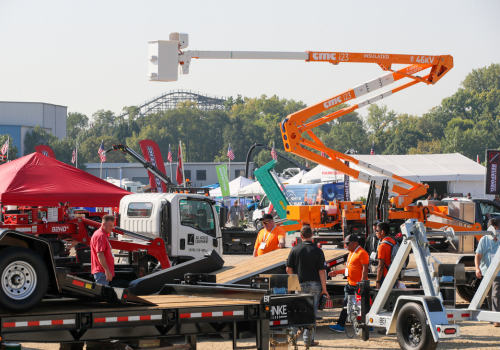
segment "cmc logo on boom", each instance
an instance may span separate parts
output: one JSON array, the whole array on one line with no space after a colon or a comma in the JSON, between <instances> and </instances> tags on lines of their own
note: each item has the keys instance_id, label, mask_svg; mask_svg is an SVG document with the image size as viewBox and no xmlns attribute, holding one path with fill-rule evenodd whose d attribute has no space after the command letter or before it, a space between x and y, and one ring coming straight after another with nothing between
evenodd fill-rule
<instances>
[{"instance_id":1,"label":"cmc logo on boom","mask_svg":"<svg viewBox=\"0 0 500 350\"><path fill-rule=\"evenodd\" d=\"M313 59L316 60L325 61L336 60L336 53L313 53Z\"/></svg>"},{"instance_id":2,"label":"cmc logo on boom","mask_svg":"<svg viewBox=\"0 0 500 350\"><path fill-rule=\"evenodd\" d=\"M324 103L324 107L327 108L329 108L337 104L338 104L342 103L342 99L341 96L339 96L337 97L332 99Z\"/></svg>"}]
</instances>

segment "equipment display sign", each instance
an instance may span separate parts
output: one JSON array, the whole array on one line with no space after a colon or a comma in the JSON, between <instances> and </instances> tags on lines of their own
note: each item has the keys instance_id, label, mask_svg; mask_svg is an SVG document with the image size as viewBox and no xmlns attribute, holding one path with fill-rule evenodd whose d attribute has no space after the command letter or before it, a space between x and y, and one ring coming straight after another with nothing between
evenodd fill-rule
<instances>
[{"instance_id":1,"label":"equipment display sign","mask_svg":"<svg viewBox=\"0 0 500 350\"><path fill-rule=\"evenodd\" d=\"M500 159L500 150L486 150L486 169L485 194L495 195L496 194L500 194L500 181L499 177Z\"/></svg>"},{"instance_id":2,"label":"equipment display sign","mask_svg":"<svg viewBox=\"0 0 500 350\"><path fill-rule=\"evenodd\" d=\"M223 202L224 206L228 207L231 205L230 200L230 195L229 182L226 164L222 165L216 166L216 171L220 186L223 199Z\"/></svg>"}]
</instances>

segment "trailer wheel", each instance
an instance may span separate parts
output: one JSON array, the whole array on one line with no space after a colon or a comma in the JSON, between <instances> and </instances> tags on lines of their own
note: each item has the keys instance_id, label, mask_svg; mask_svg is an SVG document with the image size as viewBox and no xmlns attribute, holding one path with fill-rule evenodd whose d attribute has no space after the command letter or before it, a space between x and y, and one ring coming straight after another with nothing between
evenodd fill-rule
<instances>
[{"instance_id":1,"label":"trailer wheel","mask_svg":"<svg viewBox=\"0 0 500 350\"><path fill-rule=\"evenodd\" d=\"M463 299L468 302L470 303L472 300L477 290L477 287L475 286L457 285L456 287L458 295Z\"/></svg>"},{"instance_id":2,"label":"trailer wheel","mask_svg":"<svg viewBox=\"0 0 500 350\"><path fill-rule=\"evenodd\" d=\"M420 350L434 350L438 344L434 340L429 326L426 321L426 315L422 305L415 303L406 303L401 309L398 316L396 328L397 338L401 348L403 349Z\"/></svg>"},{"instance_id":3,"label":"trailer wheel","mask_svg":"<svg viewBox=\"0 0 500 350\"><path fill-rule=\"evenodd\" d=\"M32 250L21 247L14 247L3 250L0 255L0 272L2 287L0 290L0 306L13 312L24 312L34 307L42 300L46 293L49 279L47 269L42 258Z\"/></svg>"}]
</instances>

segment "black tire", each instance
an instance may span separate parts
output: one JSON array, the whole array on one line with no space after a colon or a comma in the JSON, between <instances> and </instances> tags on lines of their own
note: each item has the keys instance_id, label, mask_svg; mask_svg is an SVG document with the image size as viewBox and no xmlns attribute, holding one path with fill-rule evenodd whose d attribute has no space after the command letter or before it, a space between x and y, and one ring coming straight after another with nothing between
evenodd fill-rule
<instances>
[{"instance_id":1,"label":"black tire","mask_svg":"<svg viewBox=\"0 0 500 350\"><path fill-rule=\"evenodd\" d=\"M477 288L469 286L463 285L457 285L456 288L458 294L461 298L470 303L472 300L477 290Z\"/></svg>"},{"instance_id":2,"label":"black tire","mask_svg":"<svg viewBox=\"0 0 500 350\"><path fill-rule=\"evenodd\" d=\"M254 225L254 226L257 231L261 231L259 230L263 229L263 225L261 221L259 220L255 220Z\"/></svg>"},{"instance_id":3,"label":"black tire","mask_svg":"<svg viewBox=\"0 0 500 350\"><path fill-rule=\"evenodd\" d=\"M411 302L404 305L400 311L397 320L396 328L397 338L400 345L401 349L422 350L432 350L436 349L438 343L434 341L429 325L426 322L427 318L424 310L421 304Z\"/></svg>"},{"instance_id":4,"label":"black tire","mask_svg":"<svg viewBox=\"0 0 500 350\"><path fill-rule=\"evenodd\" d=\"M21 247L14 247L3 250L0 254L0 275L2 286L0 289L0 307L13 312L25 312L36 306L44 297L47 291L48 285L48 272L45 263L41 257L33 251L29 249Z\"/></svg>"}]
</instances>

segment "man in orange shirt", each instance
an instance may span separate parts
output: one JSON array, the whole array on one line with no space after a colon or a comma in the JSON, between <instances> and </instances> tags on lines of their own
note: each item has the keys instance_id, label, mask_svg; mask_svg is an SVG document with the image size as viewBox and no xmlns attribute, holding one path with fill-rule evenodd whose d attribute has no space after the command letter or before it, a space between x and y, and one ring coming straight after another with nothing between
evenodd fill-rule
<instances>
[{"instance_id":1,"label":"man in orange shirt","mask_svg":"<svg viewBox=\"0 0 500 350\"><path fill-rule=\"evenodd\" d=\"M282 228L275 225L272 214L265 214L260 220L264 227L259 233L255 243L253 255L254 257L262 255L268 253L277 249L285 247L285 242L286 232Z\"/></svg>"},{"instance_id":2,"label":"man in orange shirt","mask_svg":"<svg viewBox=\"0 0 500 350\"><path fill-rule=\"evenodd\" d=\"M392 247L396 245L396 241L389 236L390 228L389 224L382 222L378 223L375 232L379 241L377 252L377 258L379 262L377 271L377 275L376 288L379 289L383 283L388 271L388 269L391 264L392 251Z\"/></svg>"},{"instance_id":3,"label":"man in orange shirt","mask_svg":"<svg viewBox=\"0 0 500 350\"><path fill-rule=\"evenodd\" d=\"M345 325L347 318L347 304L349 295L354 295L357 288L357 283L363 280L368 280L368 270L369 258L368 254L359 244L358 237L352 234L347 236L343 242L350 253L347 259L344 270L338 270L330 272L329 276L334 277L339 274L344 273L347 277L348 283L345 288L344 308L342 310L336 325L332 326L329 326L329 329L338 332L345 332ZM372 331L372 327L370 327L370 331Z\"/></svg>"}]
</instances>

